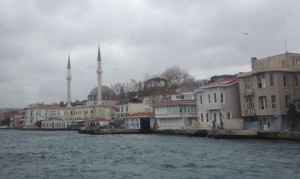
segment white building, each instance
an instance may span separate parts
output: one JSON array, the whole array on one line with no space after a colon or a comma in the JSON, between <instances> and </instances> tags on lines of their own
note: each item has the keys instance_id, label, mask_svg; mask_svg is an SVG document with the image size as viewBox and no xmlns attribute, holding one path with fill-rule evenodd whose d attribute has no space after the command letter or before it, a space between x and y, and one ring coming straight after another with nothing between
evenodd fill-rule
<instances>
[{"instance_id":1,"label":"white building","mask_svg":"<svg viewBox=\"0 0 300 179\"><path fill-rule=\"evenodd\" d=\"M64 116L64 110L65 108L58 105L47 105L42 104L38 105L35 105L29 106L24 109L25 113L25 125L32 125L36 123L37 121L54 120L62 120Z\"/></svg>"},{"instance_id":2,"label":"white building","mask_svg":"<svg viewBox=\"0 0 300 179\"><path fill-rule=\"evenodd\" d=\"M42 121L41 128L46 129L67 129L70 125L72 122L73 121L69 121L60 119L52 119L54 120L50 120Z\"/></svg>"},{"instance_id":3,"label":"white building","mask_svg":"<svg viewBox=\"0 0 300 179\"><path fill-rule=\"evenodd\" d=\"M171 95L171 101L182 100L196 100L195 93L193 90L185 90L183 91L179 91L176 93Z\"/></svg>"},{"instance_id":4,"label":"white building","mask_svg":"<svg viewBox=\"0 0 300 179\"><path fill-rule=\"evenodd\" d=\"M159 102L155 104L154 105L156 123L157 127L157 130L165 130L169 129L178 130L190 129L193 128L195 122L196 124L197 122L196 105L196 101L194 100L178 100L176 101L171 101Z\"/></svg>"},{"instance_id":5,"label":"white building","mask_svg":"<svg viewBox=\"0 0 300 179\"><path fill-rule=\"evenodd\" d=\"M143 102L142 104L142 101L133 101L131 100L128 99L124 100L120 100L116 102L115 107L115 119L124 119L122 118L132 113L143 112L145 111L145 107Z\"/></svg>"},{"instance_id":6,"label":"white building","mask_svg":"<svg viewBox=\"0 0 300 179\"><path fill-rule=\"evenodd\" d=\"M225 79L212 83L205 86L196 91L197 111L197 116L199 120L200 129L212 129L214 126L214 129L240 129L244 126L241 119L240 106L239 89L238 78L228 78L230 79Z\"/></svg>"}]
</instances>

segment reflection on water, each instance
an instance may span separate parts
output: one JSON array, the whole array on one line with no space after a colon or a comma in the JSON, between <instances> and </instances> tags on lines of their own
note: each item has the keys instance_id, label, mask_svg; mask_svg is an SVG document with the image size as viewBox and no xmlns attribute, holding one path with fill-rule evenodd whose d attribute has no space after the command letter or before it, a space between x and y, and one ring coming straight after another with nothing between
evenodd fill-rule
<instances>
[{"instance_id":1,"label":"reflection on water","mask_svg":"<svg viewBox=\"0 0 300 179\"><path fill-rule=\"evenodd\" d=\"M77 132L26 131L0 130L1 141L0 150L0 178L300 178L300 143L283 141L238 140L219 140L203 138L179 136L155 135L102 135L94 136L78 134Z\"/></svg>"}]
</instances>

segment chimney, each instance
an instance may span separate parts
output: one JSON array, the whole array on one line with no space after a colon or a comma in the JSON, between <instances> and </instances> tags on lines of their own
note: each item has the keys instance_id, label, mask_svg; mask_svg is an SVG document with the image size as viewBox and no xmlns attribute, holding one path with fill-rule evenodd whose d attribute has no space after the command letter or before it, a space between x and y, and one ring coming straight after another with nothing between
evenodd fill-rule
<instances>
[{"instance_id":1,"label":"chimney","mask_svg":"<svg viewBox=\"0 0 300 179\"><path fill-rule=\"evenodd\" d=\"M255 67L255 63L257 60L257 58L256 57L252 57L251 59L251 63L252 71L253 71Z\"/></svg>"}]
</instances>

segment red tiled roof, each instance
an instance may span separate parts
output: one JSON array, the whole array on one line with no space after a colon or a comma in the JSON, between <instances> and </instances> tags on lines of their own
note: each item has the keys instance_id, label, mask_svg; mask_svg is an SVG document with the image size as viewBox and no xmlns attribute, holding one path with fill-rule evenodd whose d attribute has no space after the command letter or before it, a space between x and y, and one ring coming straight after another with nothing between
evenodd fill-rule
<instances>
[{"instance_id":1,"label":"red tiled roof","mask_svg":"<svg viewBox=\"0 0 300 179\"><path fill-rule=\"evenodd\" d=\"M8 115L7 114L6 112L0 112L0 117L4 117Z\"/></svg>"},{"instance_id":2,"label":"red tiled roof","mask_svg":"<svg viewBox=\"0 0 300 179\"><path fill-rule=\"evenodd\" d=\"M58 105L39 105L32 108L35 109L63 109L65 108Z\"/></svg>"},{"instance_id":3,"label":"red tiled roof","mask_svg":"<svg viewBox=\"0 0 300 179\"><path fill-rule=\"evenodd\" d=\"M150 111L152 112L139 112L130 114L124 117L124 118L135 117L154 117L155 116L154 112Z\"/></svg>"},{"instance_id":4,"label":"red tiled roof","mask_svg":"<svg viewBox=\"0 0 300 179\"><path fill-rule=\"evenodd\" d=\"M154 106L166 106L171 105L186 104L196 104L196 100L178 100L176 101L167 101L155 103Z\"/></svg>"}]
</instances>

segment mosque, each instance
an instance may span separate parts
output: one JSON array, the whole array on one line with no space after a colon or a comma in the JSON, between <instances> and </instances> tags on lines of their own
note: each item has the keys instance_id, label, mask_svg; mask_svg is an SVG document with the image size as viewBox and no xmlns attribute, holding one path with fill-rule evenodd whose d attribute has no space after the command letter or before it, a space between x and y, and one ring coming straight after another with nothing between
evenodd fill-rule
<instances>
[{"instance_id":1,"label":"mosque","mask_svg":"<svg viewBox=\"0 0 300 179\"><path fill-rule=\"evenodd\" d=\"M101 61L100 46L98 46L98 51L97 64L98 66L96 71L98 78L98 83L96 87L91 90L87 97L87 100L80 102L71 103L71 82L72 78L71 73L70 54L68 58L67 73L67 103L64 112L64 120L81 120L85 118L92 120L108 120L113 119L114 115L114 107L115 103L113 90L110 87L102 85L102 72Z\"/></svg>"}]
</instances>

